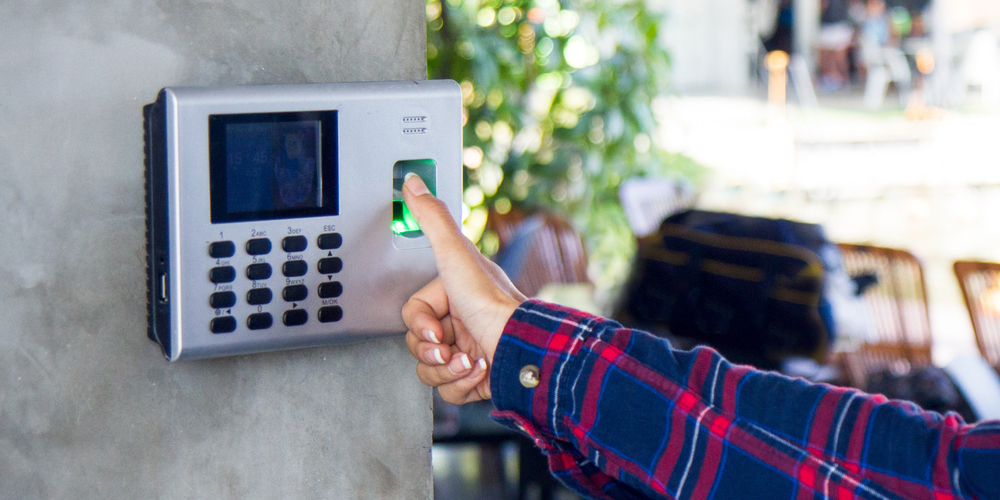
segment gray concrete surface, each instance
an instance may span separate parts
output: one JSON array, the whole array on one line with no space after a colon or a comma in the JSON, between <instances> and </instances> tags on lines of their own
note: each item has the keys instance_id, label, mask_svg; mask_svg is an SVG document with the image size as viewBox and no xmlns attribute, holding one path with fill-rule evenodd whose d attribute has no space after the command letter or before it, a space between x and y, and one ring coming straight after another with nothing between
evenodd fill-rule
<instances>
[{"instance_id":1,"label":"gray concrete surface","mask_svg":"<svg viewBox=\"0 0 1000 500\"><path fill-rule=\"evenodd\" d=\"M424 6L421 0L186 1L116 0L103 3L15 0L0 5L0 499L173 498L251 499L296 498L414 499L431 497L430 439L431 431L430 392L418 383L402 339L169 365L145 335L141 108L162 86L409 79L425 78Z\"/></svg>"}]
</instances>

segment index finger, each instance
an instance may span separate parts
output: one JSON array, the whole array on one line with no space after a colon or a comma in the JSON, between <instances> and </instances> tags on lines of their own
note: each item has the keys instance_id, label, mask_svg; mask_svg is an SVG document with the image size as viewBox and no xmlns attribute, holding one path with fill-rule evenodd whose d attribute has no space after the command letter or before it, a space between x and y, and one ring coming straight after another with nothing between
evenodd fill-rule
<instances>
[{"instance_id":1,"label":"index finger","mask_svg":"<svg viewBox=\"0 0 1000 500\"><path fill-rule=\"evenodd\" d=\"M479 253L469 240L462 234L461 229L443 202L430 193L423 181L418 175L411 173L405 177L403 193L405 203L417 221L422 231L429 241L437 259L439 270L442 266L442 256L447 255L448 259L461 259L468 260L467 264L472 264L471 255Z\"/></svg>"},{"instance_id":2,"label":"index finger","mask_svg":"<svg viewBox=\"0 0 1000 500\"><path fill-rule=\"evenodd\" d=\"M416 333L425 340L436 343L441 343L445 341L445 330L440 320L449 314L448 298L439 277L435 277L432 281L413 294L404 304L402 308L402 319L409 330Z\"/></svg>"}]
</instances>

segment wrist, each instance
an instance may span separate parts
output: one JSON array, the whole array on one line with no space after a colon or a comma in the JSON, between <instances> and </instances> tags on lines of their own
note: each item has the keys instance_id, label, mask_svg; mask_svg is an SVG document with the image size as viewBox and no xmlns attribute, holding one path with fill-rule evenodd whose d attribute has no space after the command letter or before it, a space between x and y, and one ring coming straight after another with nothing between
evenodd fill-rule
<instances>
[{"instance_id":1,"label":"wrist","mask_svg":"<svg viewBox=\"0 0 1000 500\"><path fill-rule=\"evenodd\" d=\"M505 295L498 301L495 314L495 318L487 333L483 343L483 346L487 356L487 360L492 366L497 346L510 320L523 301L528 299L519 300L519 298Z\"/></svg>"}]
</instances>

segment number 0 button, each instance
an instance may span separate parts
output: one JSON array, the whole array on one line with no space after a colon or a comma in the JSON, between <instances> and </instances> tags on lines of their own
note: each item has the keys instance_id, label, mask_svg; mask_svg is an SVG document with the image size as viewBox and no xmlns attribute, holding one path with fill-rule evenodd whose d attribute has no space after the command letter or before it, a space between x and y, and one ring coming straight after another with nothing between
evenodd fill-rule
<instances>
[{"instance_id":1,"label":"number 0 button","mask_svg":"<svg viewBox=\"0 0 1000 500\"><path fill-rule=\"evenodd\" d=\"M270 328L273 323L273 318L270 313L259 313L251 314L247 319L247 327L252 330L258 330Z\"/></svg>"}]
</instances>

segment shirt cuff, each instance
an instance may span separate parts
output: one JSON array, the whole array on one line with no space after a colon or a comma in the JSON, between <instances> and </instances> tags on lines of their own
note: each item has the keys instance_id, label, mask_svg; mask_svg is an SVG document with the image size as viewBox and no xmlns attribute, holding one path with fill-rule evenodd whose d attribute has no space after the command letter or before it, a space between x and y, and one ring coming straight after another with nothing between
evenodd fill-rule
<instances>
[{"instance_id":1,"label":"shirt cuff","mask_svg":"<svg viewBox=\"0 0 1000 500\"><path fill-rule=\"evenodd\" d=\"M501 424L525 432L542 450L551 451L557 446L552 440L569 441L570 436L561 416L572 413L572 382L580 376L582 368L580 360L574 355L585 339L607 328L621 328L617 323L579 311L535 300L530 300L521 304L507 322L495 352L490 377L492 400L496 408L491 416Z\"/></svg>"}]
</instances>

